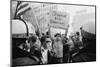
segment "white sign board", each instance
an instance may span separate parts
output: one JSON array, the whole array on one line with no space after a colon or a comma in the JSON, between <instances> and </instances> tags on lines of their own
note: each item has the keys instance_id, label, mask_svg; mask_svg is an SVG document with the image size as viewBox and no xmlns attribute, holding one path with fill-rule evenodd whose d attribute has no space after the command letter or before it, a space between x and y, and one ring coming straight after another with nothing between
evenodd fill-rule
<instances>
[{"instance_id":1,"label":"white sign board","mask_svg":"<svg viewBox=\"0 0 100 67\"><path fill-rule=\"evenodd\" d=\"M56 28L64 29L68 28L69 18L69 14L65 12L56 11L52 11L51 13L50 20L50 26Z\"/></svg>"}]
</instances>

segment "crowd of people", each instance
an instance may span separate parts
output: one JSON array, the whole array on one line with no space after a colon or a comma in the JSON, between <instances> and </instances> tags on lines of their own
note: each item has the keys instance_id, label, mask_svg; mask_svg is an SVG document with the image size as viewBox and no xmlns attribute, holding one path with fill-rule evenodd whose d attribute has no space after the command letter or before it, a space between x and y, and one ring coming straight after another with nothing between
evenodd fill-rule
<instances>
[{"instance_id":1,"label":"crowd of people","mask_svg":"<svg viewBox=\"0 0 100 67\"><path fill-rule=\"evenodd\" d=\"M13 23L12 26L13 26L12 29L14 28L14 33L12 33L12 51L11 56L12 60L11 61L13 66L18 66L35 65L50 64L67 63L80 62L95 61L96 59L96 37L93 38L95 39L88 38L88 35L87 37L83 37L85 36L81 34L83 34L82 31L83 30L81 26L80 31L81 32L75 32L68 37L67 38L68 32L68 28L66 29L65 34L57 33L52 37L51 32L49 31L45 33L43 33L39 31L40 29L42 27L38 27L39 25L41 26L41 24L36 23L34 17L35 19L35 15L32 16L32 15L27 16L26 15L28 15L26 12L31 9L30 6L28 9L28 4L25 5L25 2L24 4L20 1L18 1L18 3L16 7L14 18L13 18L17 23L13 25ZM25 27L27 31L26 30L23 34L22 30L20 30L20 27L24 27L22 29ZM30 27L28 26L28 22L26 22L26 20L30 22L33 24L32 27L31 26L29 23ZM23 24L22 26L18 24L18 21ZM33 29L33 26L37 26L36 27L35 31ZM19 32L16 33L16 31L18 31L17 28L19 29ZM32 29L32 31L32 32L29 32L31 28ZM17 37L21 34L22 37ZM24 18L25 15L26 17L28 18L26 19ZM57 19L55 14L55 20ZM14 38L13 35L14 34L16 35ZM43 21L45 20L42 17ZM26 14L24 15L24 12ZM49 29L49 24L48 27ZM32 9L33 10L33 6ZM28 13L30 14L32 13ZM60 16L56 16L58 17ZM61 18L57 18L59 19ZM39 28L39 30L37 29ZM51 12L51 9L50 10ZM21 20L23 21L20 21ZM64 21L65 23L65 20ZM94 35L95 37L95 34Z\"/></svg>"},{"instance_id":2,"label":"crowd of people","mask_svg":"<svg viewBox=\"0 0 100 67\"><path fill-rule=\"evenodd\" d=\"M71 36L68 37L70 38L64 37L59 33L57 33L53 36L55 37L53 39L50 35L46 34L42 34L42 36L40 37L36 35L33 35L29 37L26 39L17 39L14 40L14 38L12 39L13 41L12 41L13 43L11 44L15 45L15 44L17 45L16 46L12 46L13 50L12 48L12 65L32 65L47 64L51 64L64 63L68 63L81 61L89 61L87 60L88 59L84 60L84 57L82 60L79 58L80 56L80 51L82 54L82 50L85 51L83 50L86 46L86 44L82 41L85 40L79 32L75 32L77 33L73 33L75 34ZM18 43L17 44L15 42L15 40L16 40L17 40L16 42ZM20 42L19 44L18 42ZM81 58L83 55L81 54L82 55ZM77 57L78 56L78 59Z\"/></svg>"}]
</instances>

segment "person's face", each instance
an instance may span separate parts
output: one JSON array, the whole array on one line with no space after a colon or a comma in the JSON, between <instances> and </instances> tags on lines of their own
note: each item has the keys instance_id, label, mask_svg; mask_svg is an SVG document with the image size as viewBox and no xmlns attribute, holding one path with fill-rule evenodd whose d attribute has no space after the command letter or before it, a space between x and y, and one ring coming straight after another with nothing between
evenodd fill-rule
<instances>
[{"instance_id":1,"label":"person's face","mask_svg":"<svg viewBox=\"0 0 100 67\"><path fill-rule=\"evenodd\" d=\"M30 48L33 47L34 47L34 50L39 50L41 45L40 41L37 39L36 42L34 42L30 41Z\"/></svg>"},{"instance_id":2,"label":"person's face","mask_svg":"<svg viewBox=\"0 0 100 67\"><path fill-rule=\"evenodd\" d=\"M47 38L45 42L47 49L51 49L52 45L52 42L50 38Z\"/></svg>"},{"instance_id":3,"label":"person's face","mask_svg":"<svg viewBox=\"0 0 100 67\"><path fill-rule=\"evenodd\" d=\"M62 37L58 36L56 38L57 41L61 40L61 38Z\"/></svg>"},{"instance_id":4,"label":"person's face","mask_svg":"<svg viewBox=\"0 0 100 67\"><path fill-rule=\"evenodd\" d=\"M31 41L28 43L30 44L30 48L35 44Z\"/></svg>"},{"instance_id":5,"label":"person's face","mask_svg":"<svg viewBox=\"0 0 100 67\"><path fill-rule=\"evenodd\" d=\"M30 49L30 44L27 40L26 42L26 46Z\"/></svg>"}]
</instances>

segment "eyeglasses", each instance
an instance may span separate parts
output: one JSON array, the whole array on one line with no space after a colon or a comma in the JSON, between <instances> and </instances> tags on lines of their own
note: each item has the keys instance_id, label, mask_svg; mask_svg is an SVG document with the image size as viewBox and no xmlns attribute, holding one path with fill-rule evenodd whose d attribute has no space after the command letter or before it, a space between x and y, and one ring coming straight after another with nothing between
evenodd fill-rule
<instances>
[{"instance_id":1,"label":"eyeglasses","mask_svg":"<svg viewBox=\"0 0 100 67\"><path fill-rule=\"evenodd\" d=\"M50 43L52 41L45 41L46 43Z\"/></svg>"}]
</instances>

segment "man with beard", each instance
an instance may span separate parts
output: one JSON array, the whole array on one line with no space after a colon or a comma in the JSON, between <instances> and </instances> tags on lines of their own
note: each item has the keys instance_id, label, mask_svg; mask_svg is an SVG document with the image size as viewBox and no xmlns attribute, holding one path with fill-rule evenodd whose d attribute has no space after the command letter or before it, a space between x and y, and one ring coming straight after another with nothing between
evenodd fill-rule
<instances>
[{"instance_id":1,"label":"man with beard","mask_svg":"<svg viewBox=\"0 0 100 67\"><path fill-rule=\"evenodd\" d=\"M34 36L32 36L27 39L29 40L26 40L26 42L17 46L17 47L13 49L13 53L12 54L13 58L12 63L13 66L21 66L25 65L23 66L28 65L35 65L33 64L37 65L35 64L40 64L40 60L37 54L34 53L37 53L38 52L39 55L40 44L37 44L37 38ZM33 47L34 47L34 48L33 49ZM34 50L34 51L33 52L33 50ZM37 52L36 52L36 51L37 51Z\"/></svg>"}]
</instances>

